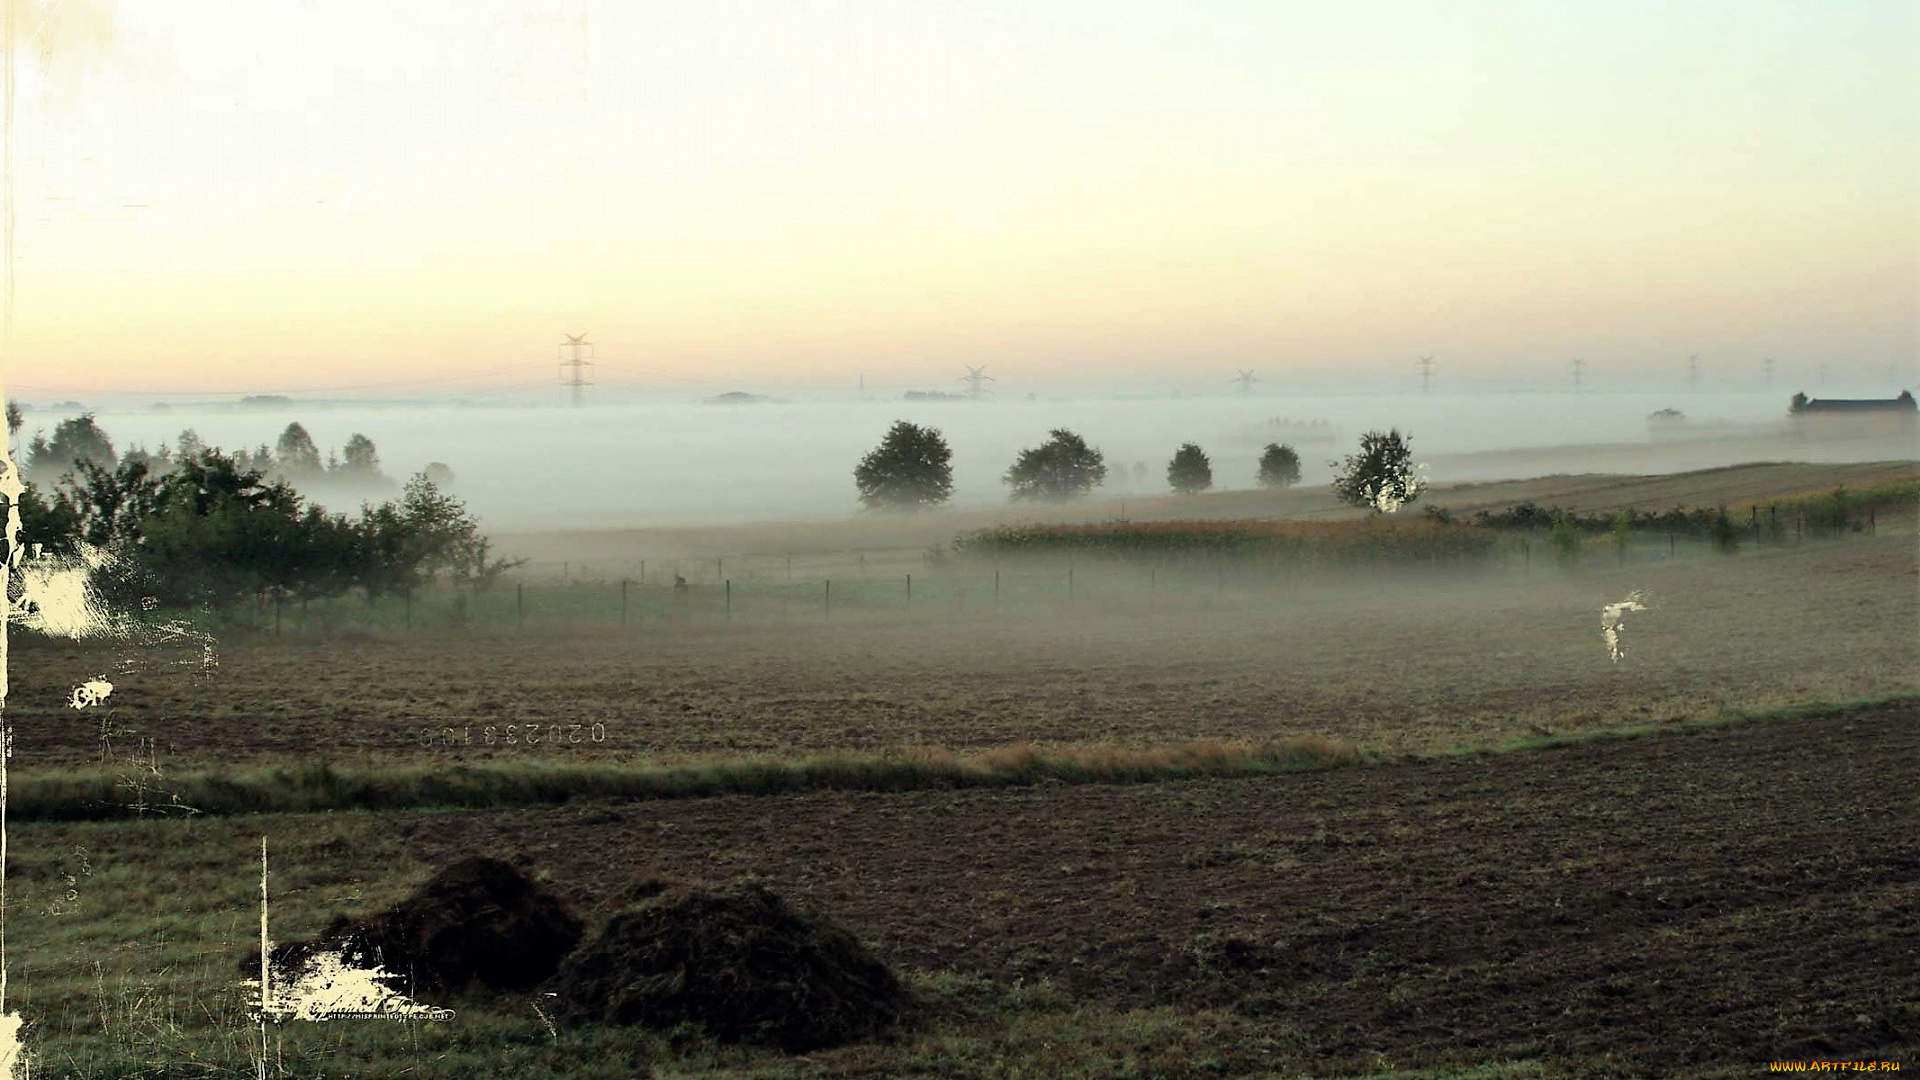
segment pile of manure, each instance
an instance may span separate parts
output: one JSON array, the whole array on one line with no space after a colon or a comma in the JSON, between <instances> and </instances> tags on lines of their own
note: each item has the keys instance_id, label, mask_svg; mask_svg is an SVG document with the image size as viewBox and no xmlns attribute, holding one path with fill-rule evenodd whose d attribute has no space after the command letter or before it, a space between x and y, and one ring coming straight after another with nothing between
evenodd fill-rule
<instances>
[{"instance_id":1,"label":"pile of manure","mask_svg":"<svg viewBox=\"0 0 1920 1080\"><path fill-rule=\"evenodd\" d=\"M476 856L456 861L437 873L413 895L380 913L355 919L337 917L316 939L273 947L272 966L283 978L299 970L316 954L337 953L353 966L385 968L408 994L441 993L475 987L498 991L531 989L554 975L564 957L578 945L585 927L564 901L505 861ZM255 949L247 966L257 971L259 956Z\"/></svg>"},{"instance_id":2,"label":"pile of manure","mask_svg":"<svg viewBox=\"0 0 1920 1080\"><path fill-rule=\"evenodd\" d=\"M718 1041L766 1043L791 1053L837 1046L878 1034L898 1021L907 1003L907 992L889 969L845 930L797 909L758 885L735 885L718 890L642 877L629 885L611 906L597 933L570 955L547 988L555 992L560 1017L575 1025L638 1024L667 1029L693 1022Z\"/></svg>"}]
</instances>

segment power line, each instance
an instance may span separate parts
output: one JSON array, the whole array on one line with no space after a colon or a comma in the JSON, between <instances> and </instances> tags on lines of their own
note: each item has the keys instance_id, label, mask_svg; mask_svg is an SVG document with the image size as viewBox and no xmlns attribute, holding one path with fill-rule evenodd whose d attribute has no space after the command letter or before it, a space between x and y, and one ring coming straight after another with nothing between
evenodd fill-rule
<instances>
[{"instance_id":1,"label":"power line","mask_svg":"<svg viewBox=\"0 0 1920 1080\"><path fill-rule=\"evenodd\" d=\"M265 388L253 387L221 390L201 389L196 390L136 389L115 387L108 390L85 391L40 384L11 384L17 389L27 389L50 393L107 393L164 397L198 397L257 394L283 394L326 393L339 391L439 384L467 381L479 376L534 369L544 365L536 363L520 363L502 367L461 374L413 379L391 380L381 382L298 388Z\"/></svg>"},{"instance_id":2,"label":"power line","mask_svg":"<svg viewBox=\"0 0 1920 1080\"><path fill-rule=\"evenodd\" d=\"M596 363L602 369L609 369L615 371L628 371L656 378L699 384L713 384L716 379L692 377L639 365L622 362L611 362L597 358Z\"/></svg>"}]
</instances>

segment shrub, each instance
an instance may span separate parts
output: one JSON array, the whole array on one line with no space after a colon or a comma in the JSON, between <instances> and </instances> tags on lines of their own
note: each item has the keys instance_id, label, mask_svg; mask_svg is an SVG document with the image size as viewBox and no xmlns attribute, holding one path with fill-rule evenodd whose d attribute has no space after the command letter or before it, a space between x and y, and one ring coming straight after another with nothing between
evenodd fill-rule
<instances>
[{"instance_id":1,"label":"shrub","mask_svg":"<svg viewBox=\"0 0 1920 1080\"><path fill-rule=\"evenodd\" d=\"M1416 498L1425 485L1415 471L1407 441L1395 428L1387 432L1369 431L1361 437L1359 453L1347 457L1343 463L1336 463L1337 472L1333 482L1334 490L1343 502L1356 506L1369 506L1377 512L1391 513Z\"/></svg>"},{"instance_id":2,"label":"shrub","mask_svg":"<svg viewBox=\"0 0 1920 1080\"><path fill-rule=\"evenodd\" d=\"M1567 514L1562 513L1557 516L1549 536L1549 543L1563 561L1571 562L1579 555L1583 542L1579 529Z\"/></svg>"},{"instance_id":3,"label":"shrub","mask_svg":"<svg viewBox=\"0 0 1920 1080\"><path fill-rule=\"evenodd\" d=\"M1422 522L1397 523L1244 521L1109 522L1068 525L1001 526L964 535L953 541L954 553L965 556L1006 555L1101 554L1123 558L1161 559L1195 554L1260 556L1297 562L1360 563L1473 559L1493 554L1494 534L1479 527Z\"/></svg>"},{"instance_id":4,"label":"shrub","mask_svg":"<svg viewBox=\"0 0 1920 1080\"><path fill-rule=\"evenodd\" d=\"M1725 507L1720 507L1711 520L1708 529L1708 533L1716 549L1724 553L1731 554L1737 552L1739 535L1738 530L1728 513Z\"/></svg>"}]
</instances>

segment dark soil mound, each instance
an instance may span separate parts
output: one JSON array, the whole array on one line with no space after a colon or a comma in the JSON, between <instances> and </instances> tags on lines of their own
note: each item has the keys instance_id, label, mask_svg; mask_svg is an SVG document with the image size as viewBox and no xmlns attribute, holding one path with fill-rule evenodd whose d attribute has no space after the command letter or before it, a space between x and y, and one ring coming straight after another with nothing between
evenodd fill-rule
<instances>
[{"instance_id":1,"label":"dark soil mound","mask_svg":"<svg viewBox=\"0 0 1920 1080\"><path fill-rule=\"evenodd\" d=\"M409 994L443 992L477 986L493 990L525 990L551 977L582 936L583 924L560 898L509 864L496 859L476 857L459 860L436 874L413 896L378 914L357 919L337 918L313 941L277 946L273 951L274 968L288 978L310 957L321 952L341 952L350 963L381 966L396 977L398 989ZM254 951L250 966L257 970L258 952Z\"/></svg>"},{"instance_id":2,"label":"dark soil mound","mask_svg":"<svg viewBox=\"0 0 1920 1080\"><path fill-rule=\"evenodd\" d=\"M907 993L889 969L846 931L794 908L760 886L738 886L716 891L644 878L626 887L596 936L569 957L552 985L562 1017L575 1024L640 1024L667 1029L691 1021L722 1041L767 1043L792 1053L843 1044L876 1034L900 1019Z\"/></svg>"}]
</instances>

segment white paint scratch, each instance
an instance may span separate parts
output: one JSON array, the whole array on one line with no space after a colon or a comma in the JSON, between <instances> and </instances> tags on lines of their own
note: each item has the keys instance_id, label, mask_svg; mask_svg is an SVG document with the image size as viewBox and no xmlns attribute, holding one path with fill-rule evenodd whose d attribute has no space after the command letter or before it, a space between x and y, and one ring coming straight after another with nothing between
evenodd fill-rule
<instances>
[{"instance_id":1,"label":"white paint scratch","mask_svg":"<svg viewBox=\"0 0 1920 1080\"><path fill-rule=\"evenodd\" d=\"M1644 592L1636 589L1620 602L1603 606L1601 623L1603 635L1612 661L1616 663L1625 655L1625 647L1620 635L1625 623L1625 612L1650 610L1644 603Z\"/></svg>"},{"instance_id":2,"label":"white paint scratch","mask_svg":"<svg viewBox=\"0 0 1920 1080\"><path fill-rule=\"evenodd\" d=\"M23 560L17 568L22 590L19 609L11 615L22 626L53 637L79 639L112 636L115 624L95 585L95 573L115 565L114 557L98 547L82 543L75 556L60 556L36 552L36 558Z\"/></svg>"},{"instance_id":3,"label":"white paint scratch","mask_svg":"<svg viewBox=\"0 0 1920 1080\"><path fill-rule=\"evenodd\" d=\"M267 838L261 837L260 979L243 981L243 985L258 988L256 1017L261 1027L263 1063L266 1051L266 1023L290 1021L323 1022L330 1019L361 1018L451 1020L453 1010L418 1003L395 991L388 983L396 977L376 964L370 968L355 966L341 952L321 952L307 958L293 977L274 983L269 936Z\"/></svg>"},{"instance_id":4,"label":"white paint scratch","mask_svg":"<svg viewBox=\"0 0 1920 1080\"><path fill-rule=\"evenodd\" d=\"M387 985L395 976L376 965L370 968L358 967L337 952L317 953L305 961L297 975L270 987L263 999L266 1018L278 1021L323 1022L330 1019L363 1018L446 1020L452 1016L451 1010L414 1002Z\"/></svg>"},{"instance_id":5,"label":"white paint scratch","mask_svg":"<svg viewBox=\"0 0 1920 1080\"><path fill-rule=\"evenodd\" d=\"M76 640L107 639L133 645L158 647L191 646L200 650L200 667L208 670L217 664L212 636L183 621L152 621L141 616L158 606L151 598L142 598L140 615L116 610L102 596L99 585L101 576L122 570L120 562L112 553L83 542L74 556L60 556L36 550L33 558L22 558L13 566L21 584L18 604L7 612L7 621L49 636Z\"/></svg>"},{"instance_id":6,"label":"white paint scratch","mask_svg":"<svg viewBox=\"0 0 1920 1080\"><path fill-rule=\"evenodd\" d=\"M74 689L70 702L72 708L79 710L103 704L112 693L114 688L112 683L102 677L87 681Z\"/></svg>"},{"instance_id":7,"label":"white paint scratch","mask_svg":"<svg viewBox=\"0 0 1920 1080\"><path fill-rule=\"evenodd\" d=\"M1361 491L1367 502L1382 513L1395 513L1415 498L1429 486L1427 479L1411 469L1402 468L1396 474L1363 483ZM1422 464L1415 468L1426 469L1426 465Z\"/></svg>"},{"instance_id":8,"label":"white paint scratch","mask_svg":"<svg viewBox=\"0 0 1920 1080\"><path fill-rule=\"evenodd\" d=\"M15 1080L16 1076L24 1080L30 1075L21 1035L24 1019L17 1013L0 1014L0 1080Z\"/></svg>"}]
</instances>

